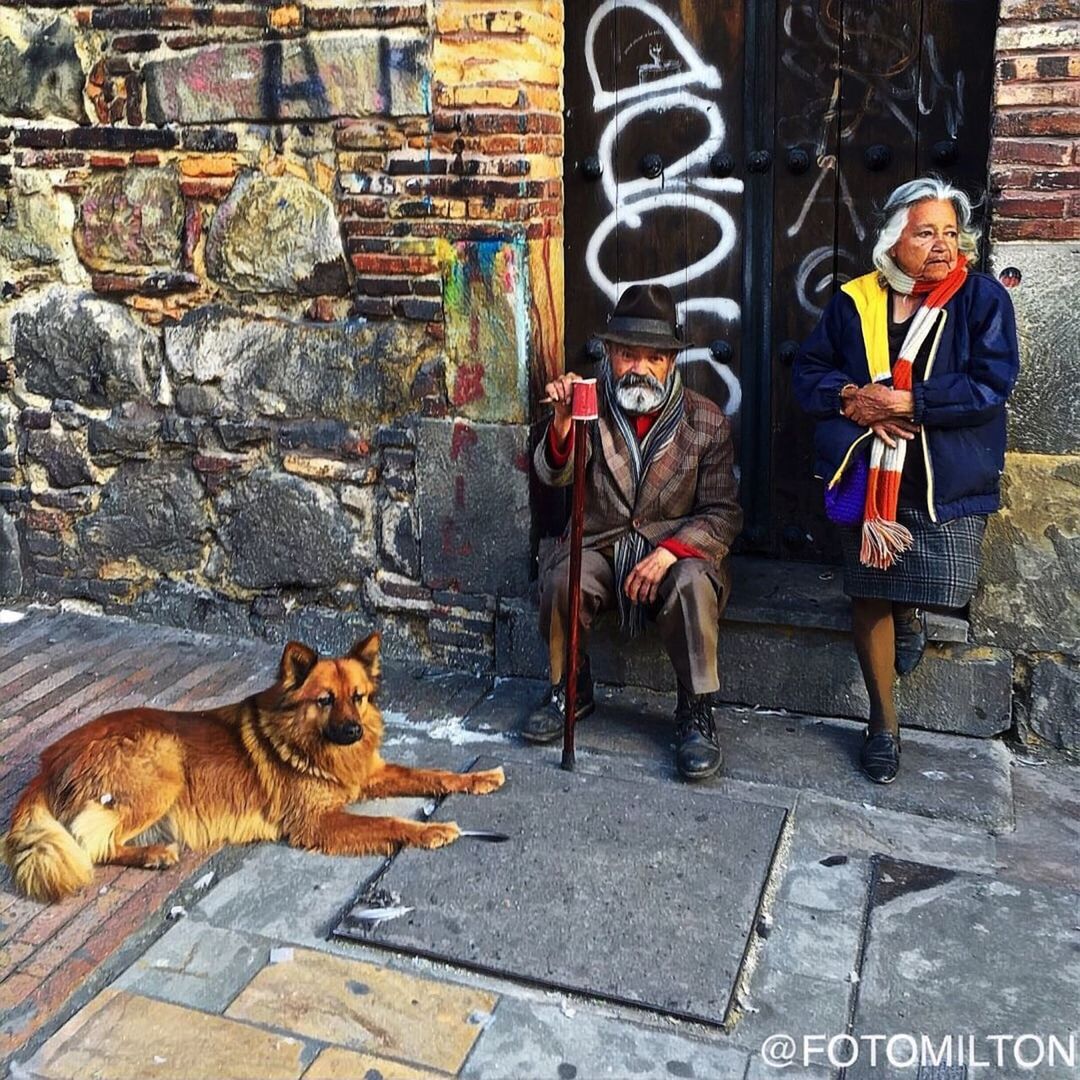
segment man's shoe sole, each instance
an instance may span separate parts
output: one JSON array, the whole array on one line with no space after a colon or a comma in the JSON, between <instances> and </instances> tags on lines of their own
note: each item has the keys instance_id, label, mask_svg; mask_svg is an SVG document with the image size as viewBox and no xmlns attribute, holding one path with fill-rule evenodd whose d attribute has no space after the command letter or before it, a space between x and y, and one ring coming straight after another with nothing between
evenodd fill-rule
<instances>
[{"instance_id":1,"label":"man's shoe sole","mask_svg":"<svg viewBox=\"0 0 1080 1080\"><path fill-rule=\"evenodd\" d=\"M531 733L524 729L519 732L523 740L535 745L548 745L561 739L564 730L561 726L549 734ZM575 724L595 712L596 705L594 700L577 711Z\"/></svg>"},{"instance_id":2,"label":"man's shoe sole","mask_svg":"<svg viewBox=\"0 0 1080 1080\"><path fill-rule=\"evenodd\" d=\"M721 771L724 762L720 761L716 766L703 771L691 773L677 767L678 774L685 780L692 782L712 777Z\"/></svg>"}]
</instances>

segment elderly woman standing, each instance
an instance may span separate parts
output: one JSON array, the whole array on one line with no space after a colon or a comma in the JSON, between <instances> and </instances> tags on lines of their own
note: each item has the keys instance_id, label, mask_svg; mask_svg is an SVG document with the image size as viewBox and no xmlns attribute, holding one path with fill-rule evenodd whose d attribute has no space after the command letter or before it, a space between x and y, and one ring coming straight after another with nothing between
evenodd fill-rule
<instances>
[{"instance_id":1,"label":"elderly woman standing","mask_svg":"<svg viewBox=\"0 0 1080 1080\"><path fill-rule=\"evenodd\" d=\"M893 689L894 670L905 675L919 662L926 639L924 608L956 609L967 605L975 588L986 515L997 509L1006 441L1005 403L1018 374L1019 361L1013 310L1006 290L992 277L969 270L968 261L978 248L968 196L936 177L901 184L887 199L873 253L874 271L846 283L830 302L796 359L793 386L801 406L816 418L816 471L826 482L826 509L841 529L846 592L852 599L854 643L870 700L869 725L860 758L863 770L874 782L889 783L897 776L901 746Z\"/></svg>"}]
</instances>

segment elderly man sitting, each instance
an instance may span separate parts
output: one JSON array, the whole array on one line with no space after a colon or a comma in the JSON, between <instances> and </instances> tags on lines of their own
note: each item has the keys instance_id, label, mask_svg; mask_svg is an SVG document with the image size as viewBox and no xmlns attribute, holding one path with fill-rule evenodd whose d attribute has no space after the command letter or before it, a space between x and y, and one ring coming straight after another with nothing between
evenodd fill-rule
<instances>
[{"instance_id":1,"label":"elderly man sitting","mask_svg":"<svg viewBox=\"0 0 1080 1080\"><path fill-rule=\"evenodd\" d=\"M597 615L617 604L623 628L636 635L646 617L655 622L677 675L677 768L684 779L695 780L714 775L723 763L712 712L712 696L718 688L717 639L719 617L729 593L728 551L741 526L729 423L715 403L684 387L674 359L684 345L678 336L673 297L664 286L638 285L625 290L601 336L608 350L599 377L599 419L590 428L586 477L585 535L582 559L581 642L576 717L579 721L596 709L586 647L588 633ZM521 733L526 740L544 744L560 737L565 703L565 661L568 615L569 546L565 534L542 569L541 631L549 643L551 689L543 704L527 718ZM572 384L580 376L567 374L548 384L545 391L555 406L553 417L533 460L540 481L555 487L572 483Z\"/></svg>"}]
</instances>

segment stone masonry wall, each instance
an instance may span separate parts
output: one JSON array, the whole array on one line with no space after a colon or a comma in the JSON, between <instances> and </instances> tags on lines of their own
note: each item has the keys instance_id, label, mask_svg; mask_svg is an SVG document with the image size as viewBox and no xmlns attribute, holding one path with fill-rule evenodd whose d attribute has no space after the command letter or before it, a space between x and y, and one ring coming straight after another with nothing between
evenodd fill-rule
<instances>
[{"instance_id":1,"label":"stone masonry wall","mask_svg":"<svg viewBox=\"0 0 1080 1080\"><path fill-rule=\"evenodd\" d=\"M1022 353L1022 371L1010 408L1010 450L1004 476L1004 509L989 520L981 587L971 610L978 640L1013 652L1016 719L1022 738L1080 752L1080 391L1080 313L1076 304L1080 270L1080 13L1072 0L1003 0L997 42L997 75L991 174L994 208L991 255L995 271L1019 270L1021 282L1013 289Z\"/></svg>"},{"instance_id":2,"label":"stone masonry wall","mask_svg":"<svg viewBox=\"0 0 1080 1080\"><path fill-rule=\"evenodd\" d=\"M335 649L377 622L393 651L490 665L497 601L527 589L530 518L526 458L530 396L561 355L562 1L558 0L308 0L302 3L42 3L0 7L0 594L71 600L184 625L292 635Z\"/></svg>"}]
</instances>

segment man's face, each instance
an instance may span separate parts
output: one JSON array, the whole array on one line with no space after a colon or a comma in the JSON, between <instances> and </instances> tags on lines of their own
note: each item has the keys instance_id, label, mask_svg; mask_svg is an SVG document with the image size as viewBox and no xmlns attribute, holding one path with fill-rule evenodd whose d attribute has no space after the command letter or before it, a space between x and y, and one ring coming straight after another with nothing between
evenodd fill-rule
<instances>
[{"instance_id":1,"label":"man's face","mask_svg":"<svg viewBox=\"0 0 1080 1080\"><path fill-rule=\"evenodd\" d=\"M663 404L675 361L675 352L659 350L648 347L609 343L608 348L610 362L615 382L617 402L624 411L636 414L653 412Z\"/></svg>"}]
</instances>

